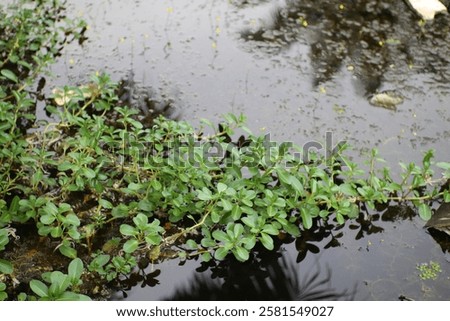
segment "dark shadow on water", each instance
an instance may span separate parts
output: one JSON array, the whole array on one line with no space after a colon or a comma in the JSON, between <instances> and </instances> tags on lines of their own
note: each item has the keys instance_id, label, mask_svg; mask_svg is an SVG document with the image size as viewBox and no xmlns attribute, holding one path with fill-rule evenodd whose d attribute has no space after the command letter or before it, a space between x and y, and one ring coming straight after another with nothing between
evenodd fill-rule
<instances>
[{"instance_id":1,"label":"dark shadow on water","mask_svg":"<svg viewBox=\"0 0 450 321\"><path fill-rule=\"evenodd\" d=\"M278 253L264 253L263 257L250 262L241 263L231 259L213 265L208 268L212 271L212 279L200 274L196 274L189 287L177 288L172 296L165 300L256 300L260 301L269 300L284 300L288 301L297 300L351 300L354 292L348 291L341 292L334 289L331 284L332 278L332 271L328 266L323 273L318 260L314 270L303 272L301 266L292 263Z\"/></svg>"}]
</instances>

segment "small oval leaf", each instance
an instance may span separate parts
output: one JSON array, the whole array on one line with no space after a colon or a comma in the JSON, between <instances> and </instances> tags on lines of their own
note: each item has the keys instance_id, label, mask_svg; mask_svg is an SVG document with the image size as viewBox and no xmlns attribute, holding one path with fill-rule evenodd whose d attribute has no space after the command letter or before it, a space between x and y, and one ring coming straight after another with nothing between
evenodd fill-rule
<instances>
[{"instance_id":1,"label":"small oval leaf","mask_svg":"<svg viewBox=\"0 0 450 321\"><path fill-rule=\"evenodd\" d=\"M7 69L2 69L1 71L1 75L10 80L16 83L18 82L18 79L16 75L11 71Z\"/></svg>"},{"instance_id":2,"label":"small oval leaf","mask_svg":"<svg viewBox=\"0 0 450 321\"><path fill-rule=\"evenodd\" d=\"M30 287L33 292L37 295L42 298L48 296L48 287L42 282L38 280L31 280L30 283Z\"/></svg>"}]
</instances>

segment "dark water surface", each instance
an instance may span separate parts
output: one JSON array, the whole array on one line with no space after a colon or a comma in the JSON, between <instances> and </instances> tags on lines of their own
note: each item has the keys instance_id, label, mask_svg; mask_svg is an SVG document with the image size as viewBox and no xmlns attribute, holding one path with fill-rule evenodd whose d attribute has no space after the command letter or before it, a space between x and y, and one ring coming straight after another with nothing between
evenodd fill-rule
<instances>
[{"instance_id":1,"label":"dark water surface","mask_svg":"<svg viewBox=\"0 0 450 321\"><path fill-rule=\"evenodd\" d=\"M83 46L69 45L53 68L53 86L85 83L95 71L106 71L117 81L133 72L135 82L144 87L151 87L158 98L171 99L175 112L171 115L195 123L202 117L217 123L225 112L243 113L248 116L249 127L256 133L270 133L272 139L302 145L309 141L325 142L326 132L332 132L333 141L346 140L354 147L353 155L357 160L370 148L377 147L390 166L397 169L397 162L420 161L424 150L435 149L437 160L450 161L450 17L445 15L423 25L402 1L337 1L299 0L271 1L161 0L155 1L69 0L70 14L82 16L89 24L88 39ZM175 259L149 267L147 273L153 272L152 286L136 286L127 292L127 298L134 300L183 299L308 299L333 298L366 300L397 300L400 295L422 300L450 300L449 242L440 244L423 228L424 222L406 209L391 209L362 214L360 219L343 226L318 226L295 241L281 243L278 253L260 253L255 264L244 265L229 261L217 266L201 266L200 261L189 261L181 267ZM387 90L403 97L403 102L394 108L377 107L369 103L372 96ZM420 280L416 266L431 260L440 263L443 271L436 280ZM120 292L115 299L122 299Z\"/></svg>"}]
</instances>

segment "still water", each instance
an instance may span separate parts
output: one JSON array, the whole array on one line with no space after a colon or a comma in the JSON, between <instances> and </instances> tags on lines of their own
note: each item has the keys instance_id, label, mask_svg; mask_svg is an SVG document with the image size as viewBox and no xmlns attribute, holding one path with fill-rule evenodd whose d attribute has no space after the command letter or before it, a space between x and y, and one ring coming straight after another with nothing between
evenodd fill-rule
<instances>
[{"instance_id":1,"label":"still water","mask_svg":"<svg viewBox=\"0 0 450 321\"><path fill-rule=\"evenodd\" d=\"M132 74L139 87L151 88L156 100L171 102L170 116L196 123L203 117L218 123L225 112L244 113L248 118L249 127L257 134L268 134L275 141L291 141L301 146L312 141L325 143L327 132L332 134L331 145L344 140L354 147L352 157L362 160L369 148L376 147L394 170L398 161L420 161L423 150L435 149L437 160L450 161L450 18L445 14L424 25L402 1L387 0L355 1L282 0L278 1L238 0L223 1L213 0L143 0L125 1L103 0L68 0L70 14L83 17L89 23L88 40L81 45L70 44L53 68L52 86L86 83L95 71L107 72L117 81ZM257 264L239 264L233 261L211 266L202 265L199 261L189 261L181 267L175 259L148 267L144 275L133 277L125 298L135 300L186 299L264 299L271 300L320 299L397 300L401 295L418 300L450 300L449 239L435 240L415 213L405 208L390 208L375 212L362 213L359 219L342 227L330 223L319 225L295 241L280 240L277 253L257 253ZM420 280L416 264L438 262L443 269L437 280ZM401 97L400 102L388 107L374 103L380 92ZM125 299L120 291L113 299Z\"/></svg>"}]
</instances>

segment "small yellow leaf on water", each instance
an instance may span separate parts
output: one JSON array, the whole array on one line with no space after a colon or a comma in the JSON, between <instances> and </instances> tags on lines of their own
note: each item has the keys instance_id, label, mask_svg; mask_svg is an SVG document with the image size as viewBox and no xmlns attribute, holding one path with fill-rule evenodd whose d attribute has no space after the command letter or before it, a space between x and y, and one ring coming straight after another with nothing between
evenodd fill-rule
<instances>
[{"instance_id":1,"label":"small yellow leaf on water","mask_svg":"<svg viewBox=\"0 0 450 321\"><path fill-rule=\"evenodd\" d=\"M172 13L173 13L173 7L169 7L166 9L169 14Z\"/></svg>"},{"instance_id":2,"label":"small yellow leaf on water","mask_svg":"<svg viewBox=\"0 0 450 321\"><path fill-rule=\"evenodd\" d=\"M345 8L346 7L342 4L340 4L339 7L340 10L344 10Z\"/></svg>"},{"instance_id":3,"label":"small yellow leaf on water","mask_svg":"<svg viewBox=\"0 0 450 321\"><path fill-rule=\"evenodd\" d=\"M321 86L319 88L320 93L325 94L326 94L326 90L325 87Z\"/></svg>"},{"instance_id":4,"label":"small yellow leaf on water","mask_svg":"<svg viewBox=\"0 0 450 321\"><path fill-rule=\"evenodd\" d=\"M384 42L380 40L379 43L378 41L379 46L383 46L384 44Z\"/></svg>"},{"instance_id":5,"label":"small yellow leaf on water","mask_svg":"<svg viewBox=\"0 0 450 321\"><path fill-rule=\"evenodd\" d=\"M120 40L119 38L120 43L126 42L125 41L125 37L120 37Z\"/></svg>"},{"instance_id":6,"label":"small yellow leaf on water","mask_svg":"<svg viewBox=\"0 0 450 321\"><path fill-rule=\"evenodd\" d=\"M69 61L70 66L71 65L75 64L75 62L73 58L70 58Z\"/></svg>"},{"instance_id":7,"label":"small yellow leaf on water","mask_svg":"<svg viewBox=\"0 0 450 321\"><path fill-rule=\"evenodd\" d=\"M308 22L305 20L303 20L302 23L303 26L306 27L308 26Z\"/></svg>"},{"instance_id":8,"label":"small yellow leaf on water","mask_svg":"<svg viewBox=\"0 0 450 321\"><path fill-rule=\"evenodd\" d=\"M221 31L221 30L218 26L215 30L216 34L219 35Z\"/></svg>"},{"instance_id":9,"label":"small yellow leaf on water","mask_svg":"<svg viewBox=\"0 0 450 321\"><path fill-rule=\"evenodd\" d=\"M213 49L216 49L217 47L217 45L215 41L213 41L211 45Z\"/></svg>"}]
</instances>

